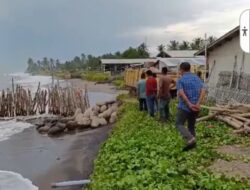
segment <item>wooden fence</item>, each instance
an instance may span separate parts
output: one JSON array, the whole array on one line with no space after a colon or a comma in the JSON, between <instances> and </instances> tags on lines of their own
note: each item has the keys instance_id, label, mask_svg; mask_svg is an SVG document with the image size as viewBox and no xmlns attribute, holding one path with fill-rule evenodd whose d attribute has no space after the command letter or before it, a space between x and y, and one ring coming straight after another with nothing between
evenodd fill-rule
<instances>
[{"instance_id":1,"label":"wooden fence","mask_svg":"<svg viewBox=\"0 0 250 190\"><path fill-rule=\"evenodd\" d=\"M19 85L14 86L14 81L11 89L3 90L0 93L0 117L30 116L31 115L42 114L46 113L64 116L72 116L77 108L79 108L84 112L90 106L89 104L87 87L84 89L75 89L70 87L64 88L60 87L59 85L55 85L47 89L42 89L39 83L36 93L33 95L30 89L26 89Z\"/></svg>"}]
</instances>

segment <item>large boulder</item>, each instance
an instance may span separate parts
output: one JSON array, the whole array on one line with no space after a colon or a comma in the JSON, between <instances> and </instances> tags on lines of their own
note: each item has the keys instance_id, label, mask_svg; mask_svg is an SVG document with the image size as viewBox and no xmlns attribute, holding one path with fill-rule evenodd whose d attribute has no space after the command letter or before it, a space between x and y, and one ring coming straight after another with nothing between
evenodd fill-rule
<instances>
[{"instance_id":1,"label":"large boulder","mask_svg":"<svg viewBox=\"0 0 250 190\"><path fill-rule=\"evenodd\" d=\"M112 113L110 119L109 118L109 123L111 123L112 124L116 122L117 118L117 112L113 112L115 113Z\"/></svg>"},{"instance_id":2,"label":"large boulder","mask_svg":"<svg viewBox=\"0 0 250 190\"><path fill-rule=\"evenodd\" d=\"M92 113L93 113L92 108L90 108L86 110L83 115L85 117L90 118Z\"/></svg>"},{"instance_id":3,"label":"large boulder","mask_svg":"<svg viewBox=\"0 0 250 190\"><path fill-rule=\"evenodd\" d=\"M100 109L101 114L102 113L108 109L109 108L105 105L103 105Z\"/></svg>"},{"instance_id":4,"label":"large boulder","mask_svg":"<svg viewBox=\"0 0 250 190\"><path fill-rule=\"evenodd\" d=\"M91 126L92 128L96 128L100 126L100 122L98 117L92 117L91 120Z\"/></svg>"},{"instance_id":5,"label":"large boulder","mask_svg":"<svg viewBox=\"0 0 250 190\"><path fill-rule=\"evenodd\" d=\"M100 107L99 106L95 106L92 108L93 112L98 113L100 112Z\"/></svg>"},{"instance_id":6,"label":"large boulder","mask_svg":"<svg viewBox=\"0 0 250 190\"><path fill-rule=\"evenodd\" d=\"M111 108L112 112L117 112L118 110L118 105L119 104L116 103L112 104Z\"/></svg>"},{"instance_id":7,"label":"large boulder","mask_svg":"<svg viewBox=\"0 0 250 190\"><path fill-rule=\"evenodd\" d=\"M112 113L112 111L110 107L109 109L98 115L98 117L107 119L110 118L110 117Z\"/></svg>"},{"instance_id":8,"label":"large boulder","mask_svg":"<svg viewBox=\"0 0 250 190\"><path fill-rule=\"evenodd\" d=\"M56 125L56 126L50 128L48 132L48 135L54 136L52 135L58 135L62 133L62 131L63 133L65 128L60 127Z\"/></svg>"},{"instance_id":9,"label":"large boulder","mask_svg":"<svg viewBox=\"0 0 250 190\"><path fill-rule=\"evenodd\" d=\"M48 132L50 128L49 126L43 126L45 127L40 127L38 130L39 133L48 133Z\"/></svg>"},{"instance_id":10,"label":"large boulder","mask_svg":"<svg viewBox=\"0 0 250 190\"><path fill-rule=\"evenodd\" d=\"M109 100L111 101L107 101L106 104L113 104L117 101L115 100Z\"/></svg>"},{"instance_id":11,"label":"large boulder","mask_svg":"<svg viewBox=\"0 0 250 190\"><path fill-rule=\"evenodd\" d=\"M39 127L40 128L45 126L45 121L42 119L38 119L38 120L34 122L35 125L38 131Z\"/></svg>"},{"instance_id":12,"label":"large boulder","mask_svg":"<svg viewBox=\"0 0 250 190\"><path fill-rule=\"evenodd\" d=\"M99 122L101 126L104 126L108 124L107 120L103 118L99 118Z\"/></svg>"},{"instance_id":13,"label":"large boulder","mask_svg":"<svg viewBox=\"0 0 250 190\"><path fill-rule=\"evenodd\" d=\"M106 105L106 102L97 102L96 105L100 107L103 107L101 106Z\"/></svg>"},{"instance_id":14,"label":"large boulder","mask_svg":"<svg viewBox=\"0 0 250 190\"><path fill-rule=\"evenodd\" d=\"M66 128L69 130L67 131L75 130L78 126L77 122L75 121L68 121L66 125Z\"/></svg>"},{"instance_id":15,"label":"large boulder","mask_svg":"<svg viewBox=\"0 0 250 190\"><path fill-rule=\"evenodd\" d=\"M91 119L86 117L84 117L76 124L81 125L79 126L86 128L84 127L89 127L91 124Z\"/></svg>"},{"instance_id":16,"label":"large boulder","mask_svg":"<svg viewBox=\"0 0 250 190\"><path fill-rule=\"evenodd\" d=\"M84 114L80 113L82 114L78 114L75 119L76 122L79 123L80 123L82 119L84 116Z\"/></svg>"}]
</instances>

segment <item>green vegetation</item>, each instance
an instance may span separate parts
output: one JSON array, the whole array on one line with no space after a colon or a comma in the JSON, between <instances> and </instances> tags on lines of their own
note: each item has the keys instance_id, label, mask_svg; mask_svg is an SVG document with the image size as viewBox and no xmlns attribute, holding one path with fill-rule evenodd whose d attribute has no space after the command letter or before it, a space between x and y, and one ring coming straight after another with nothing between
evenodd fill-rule
<instances>
[{"instance_id":1,"label":"green vegetation","mask_svg":"<svg viewBox=\"0 0 250 190\"><path fill-rule=\"evenodd\" d=\"M198 141L198 145L196 149L188 152L182 152L183 142L180 136L174 126L174 118L171 118L171 123L167 125L163 125L151 118L145 113L139 112L135 103L126 103L120 111L120 118L111 136L102 147L97 158L91 184L88 188L90 190L155 190L191 190L235 190L250 189L250 182L234 178L229 179L222 175L210 173L207 168L212 162L222 157L213 149L221 145L243 143L249 143L249 139L242 137L231 135L231 129L221 123L215 122L200 123L197 128ZM176 113L176 106L171 104L172 114ZM217 127L211 128L206 127L211 124Z\"/></svg>"},{"instance_id":2,"label":"green vegetation","mask_svg":"<svg viewBox=\"0 0 250 190\"><path fill-rule=\"evenodd\" d=\"M96 56L81 54L81 57L77 56L72 60L64 62L60 62L57 58L57 60L51 59L46 58L46 57L41 60L35 61L33 59L29 58L27 63L28 65L27 72L32 74L35 75L41 74L45 75L49 75L53 72L61 76L63 72L64 73L68 73L70 74L72 78L81 78L81 73L87 71L101 71L101 64L100 59L104 59L129 58L147 58L149 57L149 53L147 49L146 44L143 43L136 48L134 48L130 47L122 53L118 52L114 54L111 53L105 54L101 56Z\"/></svg>"},{"instance_id":3,"label":"green vegetation","mask_svg":"<svg viewBox=\"0 0 250 190\"><path fill-rule=\"evenodd\" d=\"M109 80L110 79L110 75L109 73L93 72L84 72L86 73L82 74L82 78L85 80L97 82L104 82Z\"/></svg>"}]
</instances>

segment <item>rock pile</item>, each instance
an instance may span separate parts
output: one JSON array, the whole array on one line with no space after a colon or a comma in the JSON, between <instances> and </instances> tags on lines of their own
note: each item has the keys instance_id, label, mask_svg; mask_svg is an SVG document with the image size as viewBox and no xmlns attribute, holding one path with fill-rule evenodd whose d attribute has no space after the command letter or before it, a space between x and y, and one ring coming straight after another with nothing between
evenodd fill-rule
<instances>
[{"instance_id":1,"label":"rock pile","mask_svg":"<svg viewBox=\"0 0 250 190\"><path fill-rule=\"evenodd\" d=\"M38 132L43 134L47 134L51 136L58 135L65 132L79 130L89 128L95 128L115 123L117 119L117 113L119 105L119 103L115 101L109 101L107 102L98 103L93 107L88 109L83 113L82 114L81 109L77 109L73 117L69 118L48 118L41 121L41 120L37 121L35 124L37 127Z\"/></svg>"}]
</instances>

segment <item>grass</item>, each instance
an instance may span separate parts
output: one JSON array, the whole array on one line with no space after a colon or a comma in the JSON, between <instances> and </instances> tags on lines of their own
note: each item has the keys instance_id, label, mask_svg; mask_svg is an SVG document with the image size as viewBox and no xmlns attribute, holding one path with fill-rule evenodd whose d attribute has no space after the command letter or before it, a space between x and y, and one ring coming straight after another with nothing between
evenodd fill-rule
<instances>
[{"instance_id":1,"label":"grass","mask_svg":"<svg viewBox=\"0 0 250 190\"><path fill-rule=\"evenodd\" d=\"M110 74L108 73L98 72L94 72L88 71L90 72L83 73L81 77L82 77L82 79L90 81L99 82L104 82L109 80L110 78Z\"/></svg>"},{"instance_id":2,"label":"grass","mask_svg":"<svg viewBox=\"0 0 250 190\"><path fill-rule=\"evenodd\" d=\"M220 145L237 144L243 143L249 145L249 139L246 137L235 136L231 134L231 129L222 123L214 122L208 122L200 123L197 127L198 143L198 147L194 150L187 152L182 152L183 141L174 126L174 117L171 118L171 124L163 125L151 118L145 113L138 111L137 103L126 103L121 109L119 115L119 120L109 139L103 145L95 162L94 172L91 178L92 182L88 189L91 190L173 190L183 190L188 189L199 190L233 190L250 189L250 182L235 178L227 178L222 175L213 174L206 169L213 161L222 157L214 149ZM174 116L177 109L175 105L171 103L171 109ZM211 124L217 127L212 128L206 128Z\"/></svg>"}]
</instances>

